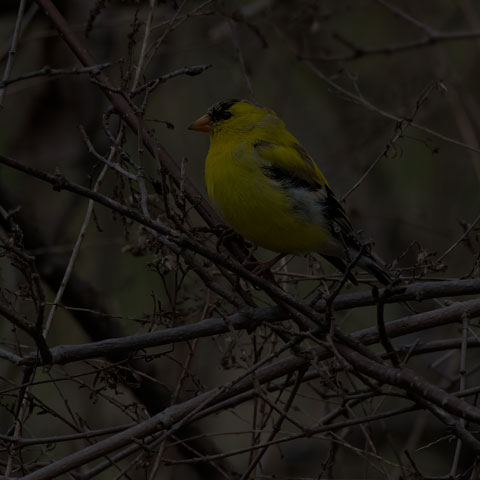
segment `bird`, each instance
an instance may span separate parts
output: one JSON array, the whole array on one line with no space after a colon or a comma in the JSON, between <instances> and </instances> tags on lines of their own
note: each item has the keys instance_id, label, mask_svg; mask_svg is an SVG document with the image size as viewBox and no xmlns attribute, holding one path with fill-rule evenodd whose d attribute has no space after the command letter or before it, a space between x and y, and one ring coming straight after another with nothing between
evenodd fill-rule
<instances>
[{"instance_id":1,"label":"bird","mask_svg":"<svg viewBox=\"0 0 480 480\"><path fill-rule=\"evenodd\" d=\"M208 196L214 208L232 229L255 245L280 254L302 254L316 252L345 274L348 265L354 262L373 275L384 285L392 283L392 277L381 262L362 244L345 212L324 175L314 161L273 110L259 106L247 100L227 99L210 106L205 114L187 128L209 134L210 144L205 163L205 180ZM354 284L358 283L350 271L347 276Z\"/></svg>"}]
</instances>

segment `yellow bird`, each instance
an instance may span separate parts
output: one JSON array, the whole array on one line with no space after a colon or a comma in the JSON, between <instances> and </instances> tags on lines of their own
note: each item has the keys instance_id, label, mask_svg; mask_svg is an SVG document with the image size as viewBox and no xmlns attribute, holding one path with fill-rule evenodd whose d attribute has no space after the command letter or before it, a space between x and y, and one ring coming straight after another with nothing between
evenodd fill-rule
<instances>
[{"instance_id":1,"label":"yellow bird","mask_svg":"<svg viewBox=\"0 0 480 480\"><path fill-rule=\"evenodd\" d=\"M315 252L320 254L341 271L345 272L346 264L357 258L361 249L360 241L356 236L342 206L337 200L325 177L299 142L287 129L284 123L272 110L257 106L245 100L232 99L219 102L210 107L206 113L191 125L190 129L209 133L210 146L206 160L205 171L206 186L210 200L218 212L231 227L251 242L266 249L285 254ZM390 276L369 252L365 251L358 260L358 265L373 274L384 284L390 283Z\"/></svg>"}]
</instances>

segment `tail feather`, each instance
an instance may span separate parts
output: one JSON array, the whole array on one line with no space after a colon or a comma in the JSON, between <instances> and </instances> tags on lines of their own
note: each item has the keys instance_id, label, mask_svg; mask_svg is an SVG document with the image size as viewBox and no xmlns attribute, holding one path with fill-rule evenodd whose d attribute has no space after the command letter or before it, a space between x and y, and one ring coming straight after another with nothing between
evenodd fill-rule
<instances>
[{"instance_id":1,"label":"tail feather","mask_svg":"<svg viewBox=\"0 0 480 480\"><path fill-rule=\"evenodd\" d=\"M345 273L346 271L346 265L342 259L338 257L326 255L322 254L323 259L324 258L330 263L337 268L340 272ZM348 278L354 285L358 285L358 283L355 277L352 273L353 272L349 272L348 277Z\"/></svg>"},{"instance_id":2,"label":"tail feather","mask_svg":"<svg viewBox=\"0 0 480 480\"><path fill-rule=\"evenodd\" d=\"M372 256L366 254L361 256L358 262L358 265L368 272L375 276L383 285L389 285L392 281L392 277L381 263ZM346 263L339 257L322 254L323 259L324 258L341 272L346 273ZM356 286L358 283L354 275L349 271L348 279Z\"/></svg>"},{"instance_id":3,"label":"tail feather","mask_svg":"<svg viewBox=\"0 0 480 480\"><path fill-rule=\"evenodd\" d=\"M363 254L358 261L358 265L368 272L374 275L380 283L386 286L391 285L394 279L386 269L380 259L378 259L372 254ZM333 256L321 255L344 274L346 271L346 264L341 258ZM419 313L407 302L400 303L413 314ZM349 272L348 278L353 284L357 285L358 283L353 274Z\"/></svg>"},{"instance_id":4,"label":"tail feather","mask_svg":"<svg viewBox=\"0 0 480 480\"><path fill-rule=\"evenodd\" d=\"M380 282L386 286L391 285L394 279L384 267L382 262L374 256L363 255L359 261L359 265L366 270L374 275ZM417 314L418 312L411 306L409 302L404 301L400 303L412 314Z\"/></svg>"},{"instance_id":5,"label":"tail feather","mask_svg":"<svg viewBox=\"0 0 480 480\"><path fill-rule=\"evenodd\" d=\"M358 264L364 269L375 276L383 285L388 285L392 282L392 278L383 265L378 261L371 256L367 255L362 255L359 260Z\"/></svg>"}]
</instances>

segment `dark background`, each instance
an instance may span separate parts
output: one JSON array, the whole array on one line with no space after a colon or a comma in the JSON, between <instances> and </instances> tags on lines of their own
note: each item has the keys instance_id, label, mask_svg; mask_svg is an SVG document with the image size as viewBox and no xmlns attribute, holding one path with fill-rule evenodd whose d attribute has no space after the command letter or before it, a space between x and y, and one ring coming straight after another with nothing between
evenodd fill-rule
<instances>
[{"instance_id":1,"label":"dark background","mask_svg":"<svg viewBox=\"0 0 480 480\"><path fill-rule=\"evenodd\" d=\"M445 259L440 256L456 242L478 215L480 171L480 118L479 101L480 7L476 1L294 1L268 0L218 1L159 1L154 13L148 52L139 84L176 70L195 65L212 65L198 76L179 75L159 85L147 98L144 122L175 160L184 164L187 177L206 195L202 176L209 138L186 128L213 103L226 98L247 98L275 110L323 171L340 200L374 162L378 162L344 204L355 228L375 242L375 250L386 262L402 269L406 278L449 279L478 276L479 247L476 227ZM181 274L175 254L152 247L138 226L97 206L75 266L75 273L95 291L93 310L108 311L107 319L127 334L196 322L203 317L232 313L232 309L210 295L194 274ZM8 85L0 116L0 153L46 172L59 171L70 180L91 187L102 166L86 144L78 126L82 127L99 155L106 155L111 144L103 128L103 116L110 104L87 74L45 75ZM329 435L318 439L304 438L270 450L262 465L265 478L375 478L405 478L403 451L409 450L423 476L447 475L451 468L455 443L440 423L420 412L342 432L341 441ZM107 360L98 360L36 371L35 380L47 382L33 389L40 402L60 411L63 420L44 413L29 417L30 436L58 435L75 431L66 420L95 429L147 417L143 404L115 377L97 371ZM48 185L1 165L0 170L0 199L5 209L20 207L18 221L24 231L24 246L47 271L56 262L67 263L84 217L87 200L67 192L58 193ZM56 2L70 26L99 63L112 62L106 71L114 86L129 91L139 56L149 8L148 2L62 2ZM182 392L187 397L235 376L253 362L252 339L246 333L200 340L195 346L179 344L154 350L157 382L174 391L189 352L193 351ZM69 69L80 65L41 10L27 1L25 29L18 46L10 79L47 66ZM199 422L210 441L227 451L249 446L253 427L251 402ZM446 389L458 383L458 351L441 360L442 353L413 359L411 366ZM311 277L285 286L293 296L310 298L318 286L318 274L336 272L313 256L290 260L288 271ZM65 308L58 309L47 338L50 345L84 343L93 337ZM28 313L32 307L19 292L25 278L6 256L0 259L0 283L10 300L16 291L16 307ZM299 397L295 415L306 425L317 421L332 405L307 388ZM17 1L0 4L1 68L5 67L17 13ZM127 132L122 146L135 162L143 164L148 178L160 178L157 162L148 153L140 154L136 137ZM107 175L101 191L135 205L135 188L115 173ZM372 308L338 314L336 324L349 331L373 325ZM0 418L3 434L10 428L17 390L2 394ZM2 392L21 383L21 372L4 362L0 369ZM2 320L0 335L4 346L19 345L28 340ZM429 339L459 336L458 326L446 326L427 333ZM164 478L178 478L179 472L200 478L203 474L164 465ZM249 457L245 454L231 457L233 468L241 473ZM59 458L77 447L71 444L59 444L50 458ZM44 283L48 302L53 300L60 279ZM400 305L387 310L388 320L407 314ZM462 453L459 472L470 467L471 451ZM189 213L191 227L205 226L195 212ZM472 375L478 366L477 354L467 357ZM263 294L254 292L260 306L271 303ZM369 406L372 412L385 406L374 398ZM80 379L62 383L58 378L86 374ZM129 478L146 478L141 467ZM257 251L258 258L271 259L271 253ZM41 451L34 449L25 456L32 460ZM331 455L335 461L318 477ZM113 115L110 125L113 131L119 120ZM150 194L156 196L151 182L146 183Z\"/></svg>"}]
</instances>

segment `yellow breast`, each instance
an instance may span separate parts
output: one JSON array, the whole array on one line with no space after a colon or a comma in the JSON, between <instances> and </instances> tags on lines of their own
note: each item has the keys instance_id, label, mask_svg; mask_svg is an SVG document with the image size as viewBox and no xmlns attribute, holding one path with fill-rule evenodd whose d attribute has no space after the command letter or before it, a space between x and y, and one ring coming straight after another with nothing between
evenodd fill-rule
<instances>
[{"instance_id":1,"label":"yellow breast","mask_svg":"<svg viewBox=\"0 0 480 480\"><path fill-rule=\"evenodd\" d=\"M294 208L294 204L288 192L278 187L261 172L261 162L252 146L246 141L231 150L226 145L210 148L207 158L205 174L208 194L213 204L225 221L244 237L257 245L270 250L283 253L299 253L323 250L322 246L326 244L330 236L325 227L320 223L307 220Z\"/></svg>"}]
</instances>

